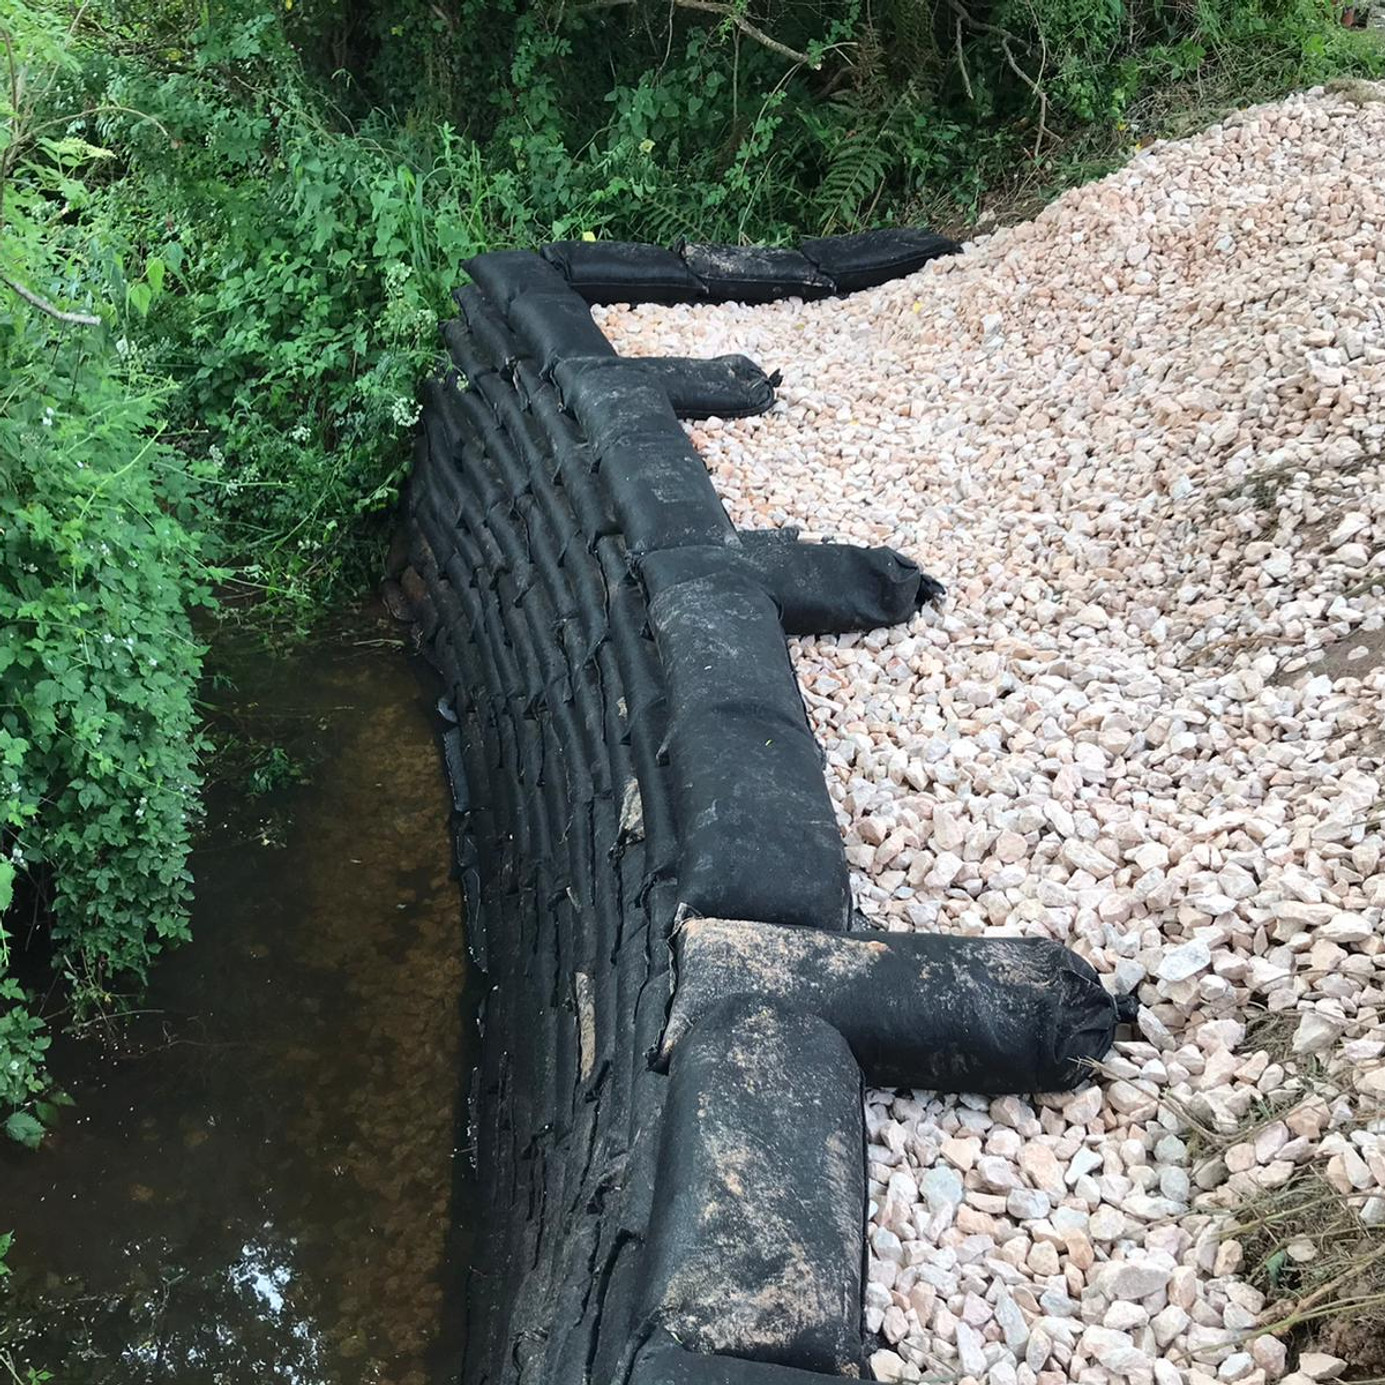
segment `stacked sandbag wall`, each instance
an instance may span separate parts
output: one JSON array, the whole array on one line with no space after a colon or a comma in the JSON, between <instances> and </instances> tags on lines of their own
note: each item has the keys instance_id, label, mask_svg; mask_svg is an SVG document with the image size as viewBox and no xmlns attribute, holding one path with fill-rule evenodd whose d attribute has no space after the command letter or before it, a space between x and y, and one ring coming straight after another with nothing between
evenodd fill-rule
<instances>
[{"instance_id":1,"label":"stacked sandbag wall","mask_svg":"<svg viewBox=\"0 0 1385 1385\"><path fill-rule=\"evenodd\" d=\"M778 1382L863 1372L861 1303L865 1190L862 1083L987 1092L1058 1090L1080 1082L1126 1011L1082 961L1056 943L854 933L845 855L784 636L865 629L906 620L942 587L892 550L800 542L795 531L747 534L733 528L679 419L760 412L772 406L777 379L749 360L620 359L592 320L589 303L819 297L877 284L957 248L925 232L899 231L807 242L801 251L570 244L477 257L444 334L449 360L427 384L398 572L424 647L447 681L445 746L470 950L486 977L481 1063L470 1098L482 1214L468 1299L467 1382Z\"/></svg>"}]
</instances>

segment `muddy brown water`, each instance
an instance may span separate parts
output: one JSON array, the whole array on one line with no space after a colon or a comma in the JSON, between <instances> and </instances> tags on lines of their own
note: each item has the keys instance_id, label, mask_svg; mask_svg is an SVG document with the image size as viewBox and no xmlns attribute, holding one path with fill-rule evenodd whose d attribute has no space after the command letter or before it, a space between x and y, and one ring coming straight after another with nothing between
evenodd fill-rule
<instances>
[{"instance_id":1,"label":"muddy brown water","mask_svg":"<svg viewBox=\"0 0 1385 1385\"><path fill-rule=\"evenodd\" d=\"M212 657L212 723L232 747L209 794L206 826L195 859L194 941L159 962L138 1014L93 1024L55 1046L53 1067L77 1104L40 1152L0 1148L0 1231L14 1230L10 1277L0 1289L0 1368L49 1370L60 1385L440 1385L458 1374L469 1188L461 1104L472 1047L458 888L449 875L446 793L436 750L435 682L400 649L396 627L369 617L279 657L244 648Z\"/></svg>"}]
</instances>

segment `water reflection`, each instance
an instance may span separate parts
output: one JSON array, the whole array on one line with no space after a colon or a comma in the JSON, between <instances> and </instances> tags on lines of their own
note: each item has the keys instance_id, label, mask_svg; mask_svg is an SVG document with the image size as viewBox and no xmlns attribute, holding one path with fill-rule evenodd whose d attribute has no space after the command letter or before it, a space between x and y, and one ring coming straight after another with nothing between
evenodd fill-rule
<instances>
[{"instance_id":1,"label":"water reflection","mask_svg":"<svg viewBox=\"0 0 1385 1385\"><path fill-rule=\"evenodd\" d=\"M464 1248L452 1230L462 1159L456 1155L457 1107L463 1074L462 953L457 887L449 877L445 799L432 738L431 689L374 626L277 662L237 660L224 721L284 746L311 776L256 797L223 789L211 794L207 837L194 862L199 886L193 944L159 965L143 1014L64 1046L55 1059L79 1106L40 1154L0 1149L0 1227L15 1229L14 1276L0 1299L0 1347L55 1374L61 1385L263 1385L429 1385L453 1378L460 1345L457 1285Z\"/></svg>"}]
</instances>

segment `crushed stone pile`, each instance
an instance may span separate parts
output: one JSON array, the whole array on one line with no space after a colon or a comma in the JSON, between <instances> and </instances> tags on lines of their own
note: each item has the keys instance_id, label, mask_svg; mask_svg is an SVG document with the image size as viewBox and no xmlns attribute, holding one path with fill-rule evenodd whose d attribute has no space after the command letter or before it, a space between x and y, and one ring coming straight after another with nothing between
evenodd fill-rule
<instances>
[{"instance_id":1,"label":"crushed stone pile","mask_svg":"<svg viewBox=\"0 0 1385 1385\"><path fill-rule=\"evenodd\" d=\"M1380 828L1385 730L1385 103L1318 91L1238 114L1191 140L1151 146L1121 171L909 278L837 302L598 309L615 347L628 355L744 353L786 378L771 414L690 428L735 523L899 548L948 585L947 601L902 628L793 641L794 659L846 840L859 909L879 928L1061 938L1143 1003L1138 1038L1118 1045L1105 1081L1059 1098L985 1100L878 1091L868 1094L871 1224L867 1327L880 1334L877 1379L960 1378L989 1385L1310 1381L1368 1364L1370 1334L1302 1354L1263 1329L1283 1312L1256 1239L1233 1228L1266 1199L1295 1188L1327 1188L1366 1234L1385 1224L1385 866ZM1283 1284L1306 1283L1331 1247L1307 1225L1280 1250Z\"/></svg>"}]
</instances>

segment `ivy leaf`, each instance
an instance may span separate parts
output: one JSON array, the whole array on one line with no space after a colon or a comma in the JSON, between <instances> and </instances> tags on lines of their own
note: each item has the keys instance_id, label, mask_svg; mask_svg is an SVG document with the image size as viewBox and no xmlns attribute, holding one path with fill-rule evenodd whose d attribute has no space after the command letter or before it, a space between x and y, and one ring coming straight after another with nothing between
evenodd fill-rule
<instances>
[{"instance_id":1,"label":"ivy leaf","mask_svg":"<svg viewBox=\"0 0 1385 1385\"><path fill-rule=\"evenodd\" d=\"M154 295L158 295L162 290L165 276L165 261L159 257L150 255L146 261L145 268L145 275Z\"/></svg>"},{"instance_id":2,"label":"ivy leaf","mask_svg":"<svg viewBox=\"0 0 1385 1385\"><path fill-rule=\"evenodd\" d=\"M4 1128L7 1135L29 1149L37 1149L42 1141L44 1129L40 1122L26 1112L16 1111L6 1120Z\"/></svg>"},{"instance_id":3,"label":"ivy leaf","mask_svg":"<svg viewBox=\"0 0 1385 1385\"><path fill-rule=\"evenodd\" d=\"M152 291L149 284L141 282L130 286L127 291L127 300L130 306L142 317L147 315L152 297Z\"/></svg>"}]
</instances>

